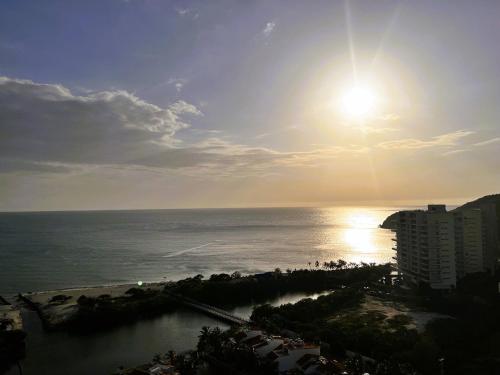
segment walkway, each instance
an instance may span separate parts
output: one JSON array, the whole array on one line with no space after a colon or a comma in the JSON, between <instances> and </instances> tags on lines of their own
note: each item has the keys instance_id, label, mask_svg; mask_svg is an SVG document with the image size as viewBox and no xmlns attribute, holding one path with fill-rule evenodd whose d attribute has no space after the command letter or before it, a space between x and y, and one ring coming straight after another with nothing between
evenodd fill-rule
<instances>
[{"instance_id":1,"label":"walkway","mask_svg":"<svg viewBox=\"0 0 500 375\"><path fill-rule=\"evenodd\" d=\"M200 302L193 299L172 293L167 293L170 295L184 304L184 305L199 311L223 321L230 323L232 325L245 325L250 323L250 321L240 317L234 315L222 309Z\"/></svg>"}]
</instances>

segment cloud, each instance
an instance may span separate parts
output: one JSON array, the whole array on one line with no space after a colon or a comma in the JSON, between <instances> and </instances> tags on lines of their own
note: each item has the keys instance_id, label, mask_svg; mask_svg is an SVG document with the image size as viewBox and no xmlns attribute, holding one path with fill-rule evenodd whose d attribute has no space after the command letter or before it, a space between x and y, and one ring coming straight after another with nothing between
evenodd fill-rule
<instances>
[{"instance_id":1,"label":"cloud","mask_svg":"<svg viewBox=\"0 0 500 375\"><path fill-rule=\"evenodd\" d=\"M179 101L166 108L162 108L144 101L125 91L105 91L82 96L75 96L65 87L55 84L40 84L25 80L19 80L0 77L0 144L0 158L6 160L19 160L39 162L54 162L72 164L120 164L129 159L144 157L152 151L168 147L178 141L174 136L179 130L190 126L182 119L186 116L202 115L195 106L184 101Z\"/></svg>"},{"instance_id":2,"label":"cloud","mask_svg":"<svg viewBox=\"0 0 500 375\"><path fill-rule=\"evenodd\" d=\"M170 78L167 82L168 85L172 85L176 88L177 92L180 92L186 84L187 82L187 80L182 78Z\"/></svg>"},{"instance_id":3,"label":"cloud","mask_svg":"<svg viewBox=\"0 0 500 375\"><path fill-rule=\"evenodd\" d=\"M195 19L199 18L199 14L196 10L189 8L176 8L175 10L178 15L182 17L192 17L190 18Z\"/></svg>"},{"instance_id":4,"label":"cloud","mask_svg":"<svg viewBox=\"0 0 500 375\"><path fill-rule=\"evenodd\" d=\"M483 141L473 144L473 146L475 146L479 147L488 145L500 142L500 137L496 137L488 140Z\"/></svg>"},{"instance_id":5,"label":"cloud","mask_svg":"<svg viewBox=\"0 0 500 375\"><path fill-rule=\"evenodd\" d=\"M59 173L74 171L74 167L58 163L48 163L32 161L21 160L11 159L0 159L0 173L13 173L21 171L37 172L42 173Z\"/></svg>"},{"instance_id":6,"label":"cloud","mask_svg":"<svg viewBox=\"0 0 500 375\"><path fill-rule=\"evenodd\" d=\"M216 175L239 176L257 174L270 169L316 165L343 155L353 155L366 151L355 146L323 148L305 152L280 152L266 148L233 143L213 136L218 130L205 132L209 137L193 144L184 144L176 135L179 130L189 127L184 116L203 116L196 106L184 101L178 101L165 108L148 103L125 91L104 91L78 97L62 85L35 83L31 81L0 77L0 135L0 172L9 173L17 171L58 173L95 166L119 168L143 168L160 169L193 175Z\"/></svg>"},{"instance_id":7,"label":"cloud","mask_svg":"<svg viewBox=\"0 0 500 375\"><path fill-rule=\"evenodd\" d=\"M202 115L201 111L196 108L197 107L193 105L182 100L181 100L172 104L169 108L170 111L176 115L188 114L197 115Z\"/></svg>"},{"instance_id":8,"label":"cloud","mask_svg":"<svg viewBox=\"0 0 500 375\"><path fill-rule=\"evenodd\" d=\"M467 149L456 149L458 150L454 150L443 153L443 156L447 156L454 155L467 152L471 150Z\"/></svg>"},{"instance_id":9,"label":"cloud","mask_svg":"<svg viewBox=\"0 0 500 375\"><path fill-rule=\"evenodd\" d=\"M382 115L376 118L379 120L384 121L390 122L388 121L396 121L400 120L400 116L398 114L392 113L387 113Z\"/></svg>"},{"instance_id":10,"label":"cloud","mask_svg":"<svg viewBox=\"0 0 500 375\"><path fill-rule=\"evenodd\" d=\"M190 13L192 11L188 8L177 8L176 10L177 14L181 15L182 16L183 16Z\"/></svg>"},{"instance_id":11,"label":"cloud","mask_svg":"<svg viewBox=\"0 0 500 375\"><path fill-rule=\"evenodd\" d=\"M333 160L341 158L353 159L368 152L368 148L355 145L326 147L322 146L309 151L295 151L283 152L264 147L258 147L235 143L225 139L215 130L199 131L207 137L196 142L187 144L179 138L178 132L190 126L186 118L203 115L197 107L185 101L178 101L164 108L148 103L125 91L106 91L78 96L63 86L55 84L41 84L30 81L0 77L0 88L0 173L12 173L22 171L26 173L64 173L102 168L145 170L158 173L173 173L191 176L243 177L248 176L278 174L290 168L330 165Z\"/></svg>"},{"instance_id":12,"label":"cloud","mask_svg":"<svg viewBox=\"0 0 500 375\"><path fill-rule=\"evenodd\" d=\"M264 36L265 37L269 37L273 31L274 31L276 27L276 23L274 21L272 22L267 22L265 26L262 31L262 33Z\"/></svg>"},{"instance_id":13,"label":"cloud","mask_svg":"<svg viewBox=\"0 0 500 375\"><path fill-rule=\"evenodd\" d=\"M476 147L481 147L490 145L498 143L500 143L500 137L496 137L491 139L475 143L470 146L466 148L459 149L446 152L442 155L447 156L458 154L460 153L471 152L478 148Z\"/></svg>"},{"instance_id":14,"label":"cloud","mask_svg":"<svg viewBox=\"0 0 500 375\"><path fill-rule=\"evenodd\" d=\"M133 160L134 164L155 168L166 168L173 169L188 175L244 177L267 174L270 170L278 174L289 168L308 167L331 163L335 159L342 157L352 158L367 152L368 148L355 146L339 147L326 147L309 151L303 151L281 152L263 147L254 147L246 145L233 143L219 138L211 137L186 147L171 148L162 152L140 160Z\"/></svg>"},{"instance_id":15,"label":"cloud","mask_svg":"<svg viewBox=\"0 0 500 375\"><path fill-rule=\"evenodd\" d=\"M375 127L367 126L363 126L359 128L363 133L368 134L380 134L399 131L399 129L390 127Z\"/></svg>"},{"instance_id":16,"label":"cloud","mask_svg":"<svg viewBox=\"0 0 500 375\"><path fill-rule=\"evenodd\" d=\"M472 131L460 130L453 132L449 133L440 135L432 138L428 140L424 140L412 138L403 139L384 142L378 144L378 147L388 150L401 149L422 149L434 147L453 146L457 145L459 140L470 135L475 133Z\"/></svg>"},{"instance_id":17,"label":"cloud","mask_svg":"<svg viewBox=\"0 0 500 375\"><path fill-rule=\"evenodd\" d=\"M289 132L294 131L300 131L301 127L297 125L291 125L289 126L284 127L280 128L277 128L276 130L258 134L253 138L258 139L260 139L267 138L267 137L275 135Z\"/></svg>"}]
</instances>

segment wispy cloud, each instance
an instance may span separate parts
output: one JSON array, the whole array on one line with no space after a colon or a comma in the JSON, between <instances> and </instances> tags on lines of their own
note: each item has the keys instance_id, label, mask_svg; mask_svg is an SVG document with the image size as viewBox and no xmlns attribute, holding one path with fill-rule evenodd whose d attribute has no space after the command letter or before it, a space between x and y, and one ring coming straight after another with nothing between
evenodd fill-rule
<instances>
[{"instance_id":1,"label":"wispy cloud","mask_svg":"<svg viewBox=\"0 0 500 375\"><path fill-rule=\"evenodd\" d=\"M167 82L168 85L172 85L176 88L177 92L180 92L186 84L188 82L187 79L181 78L170 78Z\"/></svg>"},{"instance_id":2,"label":"wispy cloud","mask_svg":"<svg viewBox=\"0 0 500 375\"><path fill-rule=\"evenodd\" d=\"M446 152L442 155L447 156L468 152L472 152L478 148L495 144L500 143L500 137L496 137L491 139L490 139L475 143L474 143L468 147L463 148Z\"/></svg>"},{"instance_id":3,"label":"wispy cloud","mask_svg":"<svg viewBox=\"0 0 500 375\"><path fill-rule=\"evenodd\" d=\"M481 147L482 146L486 146L491 144L500 143L500 137L496 137L491 139L483 141L473 144L473 146Z\"/></svg>"},{"instance_id":4,"label":"wispy cloud","mask_svg":"<svg viewBox=\"0 0 500 375\"><path fill-rule=\"evenodd\" d=\"M195 19L199 18L199 13L195 10L191 8L176 8L175 10L178 15L182 17L192 17L190 18Z\"/></svg>"},{"instance_id":5,"label":"wispy cloud","mask_svg":"<svg viewBox=\"0 0 500 375\"><path fill-rule=\"evenodd\" d=\"M453 150L445 152L441 155L445 156L449 156L464 153L470 151L469 149L456 149L458 150Z\"/></svg>"},{"instance_id":6,"label":"wispy cloud","mask_svg":"<svg viewBox=\"0 0 500 375\"><path fill-rule=\"evenodd\" d=\"M399 131L399 129L398 128L388 127L378 127L366 126L362 126L364 127L360 127L360 129L363 133L368 134L379 134L395 132Z\"/></svg>"},{"instance_id":7,"label":"wispy cloud","mask_svg":"<svg viewBox=\"0 0 500 375\"><path fill-rule=\"evenodd\" d=\"M265 26L262 30L262 35L263 33L264 37L268 37L272 34L275 29L277 25L276 22L272 21L271 22L267 22Z\"/></svg>"},{"instance_id":8,"label":"wispy cloud","mask_svg":"<svg viewBox=\"0 0 500 375\"><path fill-rule=\"evenodd\" d=\"M464 130L461 130L449 133L448 133L433 137L430 139L426 140L411 138L389 141L378 144L379 148L391 150L396 149L422 149L434 147L453 146L457 145L462 138L466 137L475 133L474 131Z\"/></svg>"},{"instance_id":9,"label":"wispy cloud","mask_svg":"<svg viewBox=\"0 0 500 375\"><path fill-rule=\"evenodd\" d=\"M400 116L398 114L394 113L387 113L377 117L377 120L386 121L396 121L400 120Z\"/></svg>"},{"instance_id":10,"label":"wispy cloud","mask_svg":"<svg viewBox=\"0 0 500 375\"><path fill-rule=\"evenodd\" d=\"M293 125L285 127L276 129L277 130L261 133L259 134L254 137L256 139L261 139L265 138L278 134L285 133L291 131L299 130L300 128L300 126L294 125Z\"/></svg>"}]
</instances>

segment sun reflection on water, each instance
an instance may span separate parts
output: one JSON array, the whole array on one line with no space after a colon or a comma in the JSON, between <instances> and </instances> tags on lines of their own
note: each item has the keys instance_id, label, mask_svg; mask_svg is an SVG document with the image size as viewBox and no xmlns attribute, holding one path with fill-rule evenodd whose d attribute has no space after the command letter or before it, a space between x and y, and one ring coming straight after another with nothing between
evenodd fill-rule
<instances>
[{"instance_id":1,"label":"sun reflection on water","mask_svg":"<svg viewBox=\"0 0 500 375\"><path fill-rule=\"evenodd\" d=\"M344 230L343 237L344 242L354 251L363 253L376 251L376 247L373 240L373 235L371 230L367 229L358 229L354 228Z\"/></svg>"},{"instance_id":2,"label":"sun reflection on water","mask_svg":"<svg viewBox=\"0 0 500 375\"><path fill-rule=\"evenodd\" d=\"M374 236L374 230L377 226L376 218L368 212L354 212L348 216L347 220L351 227L343 230L343 240L351 249L357 253L374 253L377 249Z\"/></svg>"},{"instance_id":3,"label":"sun reflection on water","mask_svg":"<svg viewBox=\"0 0 500 375\"><path fill-rule=\"evenodd\" d=\"M323 257L323 261L341 258L349 262L378 262L381 254L387 245L389 233L385 233L377 227L383 220L387 214L372 208L346 208L340 211L337 208L336 211L325 209L324 223L332 225L326 227L322 237L322 244L318 247L324 251ZM342 257L335 249L344 249Z\"/></svg>"}]
</instances>

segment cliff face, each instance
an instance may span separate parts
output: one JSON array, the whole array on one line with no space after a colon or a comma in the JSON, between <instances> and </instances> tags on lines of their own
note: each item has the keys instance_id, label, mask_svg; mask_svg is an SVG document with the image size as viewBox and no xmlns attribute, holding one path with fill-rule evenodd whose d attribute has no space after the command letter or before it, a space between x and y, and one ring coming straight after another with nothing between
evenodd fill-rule
<instances>
[{"instance_id":1,"label":"cliff face","mask_svg":"<svg viewBox=\"0 0 500 375\"><path fill-rule=\"evenodd\" d=\"M386 229L392 229L390 230L396 229L396 220L398 213L397 211L386 218L380 226L381 228Z\"/></svg>"},{"instance_id":2,"label":"cliff face","mask_svg":"<svg viewBox=\"0 0 500 375\"><path fill-rule=\"evenodd\" d=\"M498 222L498 233L500 233L500 194L494 194L492 195L488 195L483 197L467 203L455 209L457 212L463 209L476 208L481 208L485 206L494 205L496 208L496 214ZM396 222L395 220L398 214L397 212L387 217L381 225L381 228L388 229L395 229Z\"/></svg>"}]
</instances>

